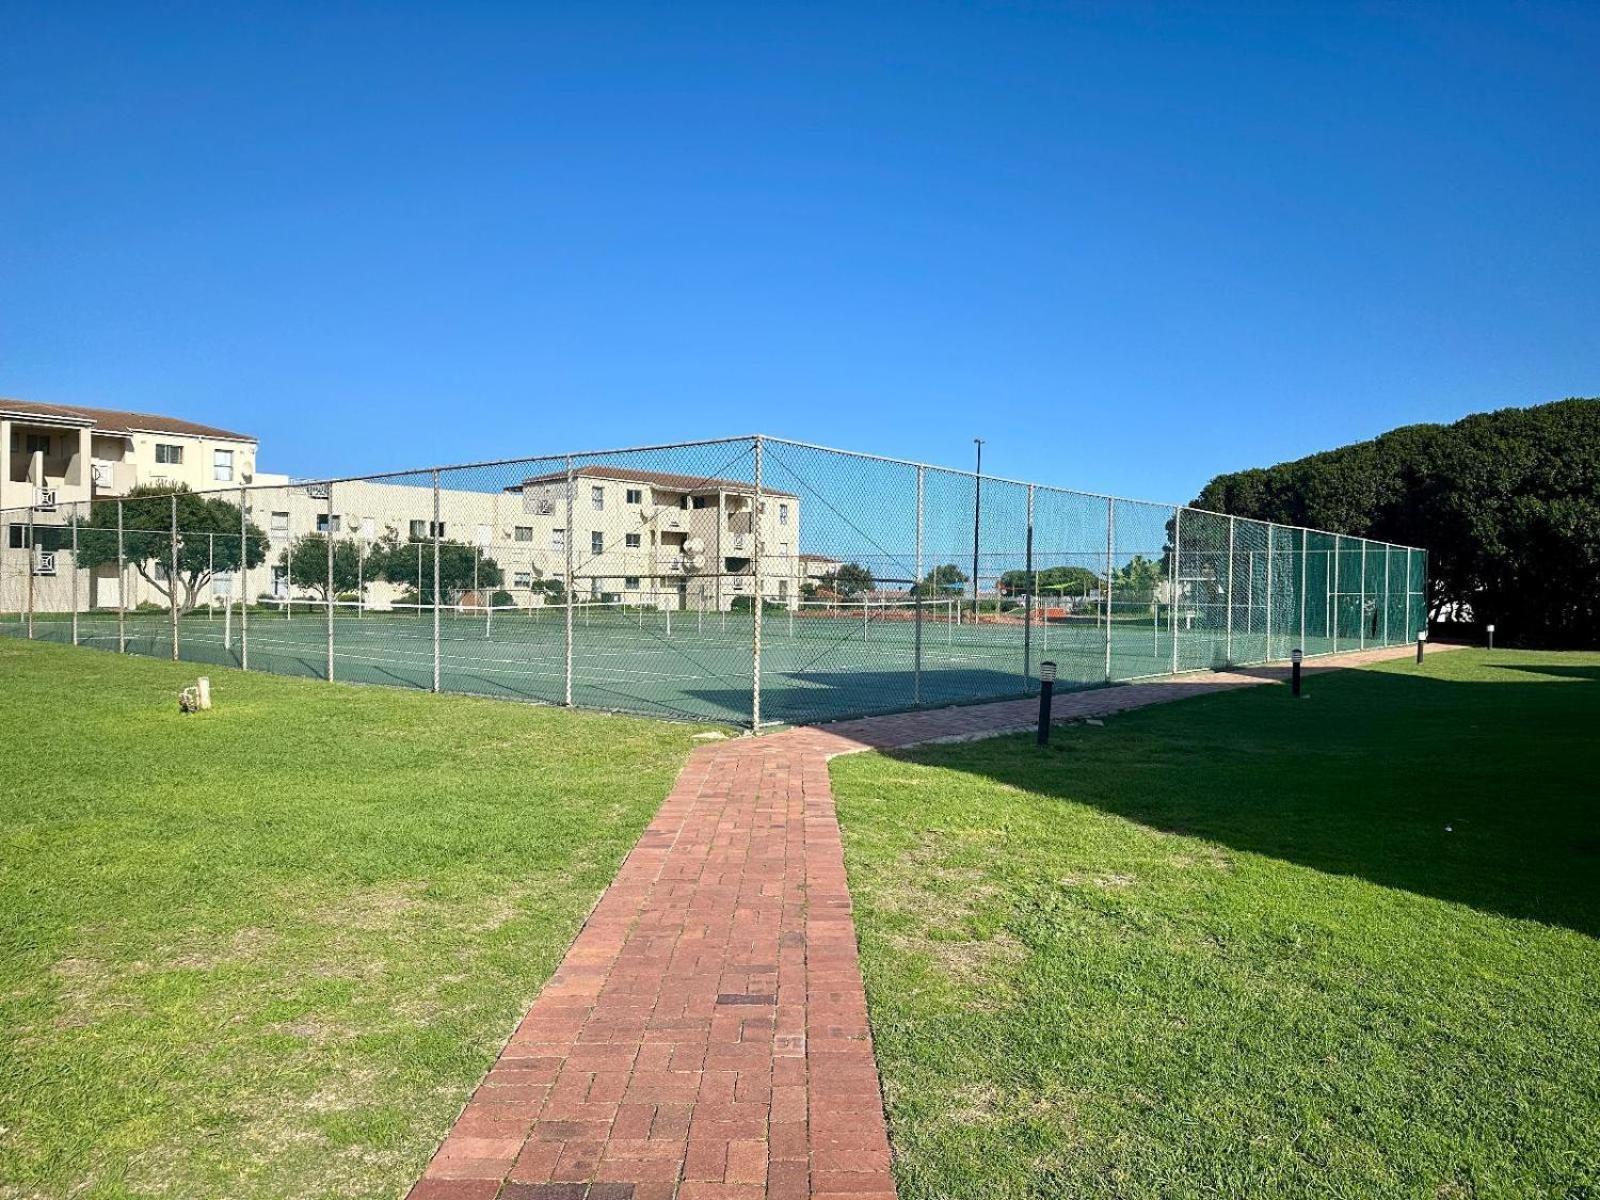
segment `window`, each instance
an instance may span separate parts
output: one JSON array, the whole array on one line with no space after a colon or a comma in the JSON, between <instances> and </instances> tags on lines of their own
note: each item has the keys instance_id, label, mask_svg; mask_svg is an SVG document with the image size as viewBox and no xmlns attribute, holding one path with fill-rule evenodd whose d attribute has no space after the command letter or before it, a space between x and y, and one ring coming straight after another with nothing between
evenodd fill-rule
<instances>
[{"instance_id":1,"label":"window","mask_svg":"<svg viewBox=\"0 0 1600 1200\"><path fill-rule=\"evenodd\" d=\"M631 505L643 503L643 498L642 489L636 488L627 488L625 492L625 503Z\"/></svg>"},{"instance_id":2,"label":"window","mask_svg":"<svg viewBox=\"0 0 1600 1200\"><path fill-rule=\"evenodd\" d=\"M513 573L513 583L514 587L525 589L531 589L532 585L532 576L530 571L518 571Z\"/></svg>"},{"instance_id":3,"label":"window","mask_svg":"<svg viewBox=\"0 0 1600 1200\"><path fill-rule=\"evenodd\" d=\"M289 513L285 511L274 511L271 515L271 522L270 529L272 534L287 534L289 529Z\"/></svg>"},{"instance_id":4,"label":"window","mask_svg":"<svg viewBox=\"0 0 1600 1200\"><path fill-rule=\"evenodd\" d=\"M778 582L778 591L777 595L779 600L786 600L788 597L788 579L780 579Z\"/></svg>"},{"instance_id":5,"label":"window","mask_svg":"<svg viewBox=\"0 0 1600 1200\"><path fill-rule=\"evenodd\" d=\"M788 543L780 543L778 548L779 552L779 556L781 560L787 560L790 552L790 547Z\"/></svg>"},{"instance_id":6,"label":"window","mask_svg":"<svg viewBox=\"0 0 1600 1200\"><path fill-rule=\"evenodd\" d=\"M14 549L25 549L28 526L22 523L10 523L9 528L9 548Z\"/></svg>"},{"instance_id":7,"label":"window","mask_svg":"<svg viewBox=\"0 0 1600 1200\"><path fill-rule=\"evenodd\" d=\"M596 485L591 487L591 500L592 506L595 511L603 511L604 507L604 486Z\"/></svg>"},{"instance_id":8,"label":"window","mask_svg":"<svg viewBox=\"0 0 1600 1200\"><path fill-rule=\"evenodd\" d=\"M551 548L552 552L560 553L565 551L566 547L565 529L561 528L554 528L551 532Z\"/></svg>"},{"instance_id":9,"label":"window","mask_svg":"<svg viewBox=\"0 0 1600 1200\"><path fill-rule=\"evenodd\" d=\"M517 526L514 530L514 541L522 543L531 543L533 540L533 528L526 526Z\"/></svg>"},{"instance_id":10,"label":"window","mask_svg":"<svg viewBox=\"0 0 1600 1200\"><path fill-rule=\"evenodd\" d=\"M789 523L789 505L786 503L779 503L779 522L780 526L787 526Z\"/></svg>"},{"instance_id":11,"label":"window","mask_svg":"<svg viewBox=\"0 0 1600 1200\"><path fill-rule=\"evenodd\" d=\"M318 513L316 519L316 531L321 534L338 533L340 529L340 516L336 514Z\"/></svg>"},{"instance_id":12,"label":"window","mask_svg":"<svg viewBox=\"0 0 1600 1200\"><path fill-rule=\"evenodd\" d=\"M636 576L624 576L624 586L625 590L638 590L640 587L640 577Z\"/></svg>"},{"instance_id":13,"label":"window","mask_svg":"<svg viewBox=\"0 0 1600 1200\"><path fill-rule=\"evenodd\" d=\"M700 495L692 497L692 508L697 509L704 509L712 506L713 497Z\"/></svg>"},{"instance_id":14,"label":"window","mask_svg":"<svg viewBox=\"0 0 1600 1200\"><path fill-rule=\"evenodd\" d=\"M591 534L591 553L595 555L603 554L604 550L604 539L602 531L593 531Z\"/></svg>"},{"instance_id":15,"label":"window","mask_svg":"<svg viewBox=\"0 0 1600 1200\"><path fill-rule=\"evenodd\" d=\"M641 535L637 533L629 533L625 535L625 548L630 549L637 549L641 547Z\"/></svg>"},{"instance_id":16,"label":"window","mask_svg":"<svg viewBox=\"0 0 1600 1200\"><path fill-rule=\"evenodd\" d=\"M179 465L183 460L183 449L182 445L156 443L155 448L155 460L158 464Z\"/></svg>"},{"instance_id":17,"label":"window","mask_svg":"<svg viewBox=\"0 0 1600 1200\"><path fill-rule=\"evenodd\" d=\"M221 482L231 482L233 478L233 450L214 450L214 481Z\"/></svg>"},{"instance_id":18,"label":"window","mask_svg":"<svg viewBox=\"0 0 1600 1200\"><path fill-rule=\"evenodd\" d=\"M445 523L420 520L411 520L409 524L409 536L411 541L417 541L430 540L435 537L445 538Z\"/></svg>"},{"instance_id":19,"label":"window","mask_svg":"<svg viewBox=\"0 0 1600 1200\"><path fill-rule=\"evenodd\" d=\"M49 456L51 450L51 439L49 435L27 434L25 438L25 453L30 456L37 452Z\"/></svg>"}]
</instances>

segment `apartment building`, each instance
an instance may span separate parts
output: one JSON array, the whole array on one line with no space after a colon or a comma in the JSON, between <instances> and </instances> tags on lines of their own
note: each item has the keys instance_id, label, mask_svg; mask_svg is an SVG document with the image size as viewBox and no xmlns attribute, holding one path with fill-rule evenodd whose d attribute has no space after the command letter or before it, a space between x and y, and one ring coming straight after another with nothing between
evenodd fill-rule
<instances>
[{"instance_id":1,"label":"apartment building","mask_svg":"<svg viewBox=\"0 0 1600 1200\"><path fill-rule=\"evenodd\" d=\"M161 593L131 569L119 579L114 565L76 572L59 536L29 544L29 519L37 526L65 526L73 502L119 496L141 483L227 491L236 504L242 487L249 520L269 538L267 560L248 574L247 596L314 597L320 580L294 580L284 553L298 537L322 533L370 547L381 542L417 548L419 578L430 570L426 549L434 537L466 544L503 574L497 588L487 571L473 601L503 590L521 607L548 602L547 580L563 580L570 566L580 600L615 600L664 608L726 611L759 594L770 604L797 604L803 578L798 497L764 489L759 514L750 482L592 464L575 473L569 507L566 474L537 476L494 491L443 487L435 525L433 492L425 477L408 482L360 480L311 485L256 471L257 439L168 417L0 400L1 508L10 508L0 564L0 611L17 612L30 592L36 612L165 603ZM366 580L361 595L371 606L386 607L415 585L412 581ZM201 597L215 601L237 594L234 576L220 570ZM761 563L756 558L756 531L761 532Z\"/></svg>"}]
</instances>

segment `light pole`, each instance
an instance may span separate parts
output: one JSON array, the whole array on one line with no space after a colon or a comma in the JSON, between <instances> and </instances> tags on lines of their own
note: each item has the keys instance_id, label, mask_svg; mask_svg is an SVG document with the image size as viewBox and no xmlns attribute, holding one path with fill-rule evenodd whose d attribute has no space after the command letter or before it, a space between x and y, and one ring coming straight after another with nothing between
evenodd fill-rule
<instances>
[{"instance_id":1,"label":"light pole","mask_svg":"<svg viewBox=\"0 0 1600 1200\"><path fill-rule=\"evenodd\" d=\"M972 573L974 600L974 625L978 625L980 600L979 581L979 539L980 535L982 464L982 449L985 439L973 438L976 448L975 492Z\"/></svg>"}]
</instances>

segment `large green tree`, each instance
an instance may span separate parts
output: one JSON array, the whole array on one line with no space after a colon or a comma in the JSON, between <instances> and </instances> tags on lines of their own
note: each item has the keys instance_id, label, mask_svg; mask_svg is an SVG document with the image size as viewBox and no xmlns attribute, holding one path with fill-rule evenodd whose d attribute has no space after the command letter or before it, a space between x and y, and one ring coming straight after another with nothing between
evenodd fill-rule
<instances>
[{"instance_id":1,"label":"large green tree","mask_svg":"<svg viewBox=\"0 0 1600 1200\"><path fill-rule=\"evenodd\" d=\"M329 599L329 540L325 534L313 533L295 539L286 550L279 552L278 566L287 566L294 587L309 589L322 599ZM361 544L353 539L346 538L332 540L332 595L359 591L369 574L363 561L365 555Z\"/></svg>"},{"instance_id":2,"label":"large green tree","mask_svg":"<svg viewBox=\"0 0 1600 1200\"><path fill-rule=\"evenodd\" d=\"M369 578L381 578L396 584L410 586L412 603L433 604L434 562L434 545L430 542L414 544L387 542L376 544L369 553L367 571ZM499 588L504 583L504 574L495 559L473 544L445 539L438 547L440 600L446 604L475 588L482 590Z\"/></svg>"},{"instance_id":3,"label":"large green tree","mask_svg":"<svg viewBox=\"0 0 1600 1200\"><path fill-rule=\"evenodd\" d=\"M968 576L955 564L942 564L931 569L921 582L913 586L913 594L926 597L935 596L959 596L963 591L963 585L967 582Z\"/></svg>"},{"instance_id":4,"label":"large green tree","mask_svg":"<svg viewBox=\"0 0 1600 1200\"><path fill-rule=\"evenodd\" d=\"M1283 464L1217 476L1196 498L1195 507L1423 547L1428 551L1430 619L1496 623L1499 636L1528 643L1575 646L1600 644L1600 399L1571 399L1543 405L1471 415L1453 424L1406 426L1368 441Z\"/></svg>"},{"instance_id":5,"label":"large green tree","mask_svg":"<svg viewBox=\"0 0 1600 1200\"><path fill-rule=\"evenodd\" d=\"M148 485L132 489L125 497L96 499L79 525L77 565L87 569L118 562L119 506L121 511L123 558L171 606L175 598L180 614L192 611L215 574L235 572L242 566L259 567L267 557L267 535L251 522L241 537L241 511L237 504L215 496ZM176 505L177 551L176 588L171 577L174 501Z\"/></svg>"},{"instance_id":6,"label":"large green tree","mask_svg":"<svg viewBox=\"0 0 1600 1200\"><path fill-rule=\"evenodd\" d=\"M1033 572L1032 589L1041 597L1083 595L1099 589L1102 577L1094 571L1081 566L1053 566ZM1030 591L1030 575L1024 568L1004 571L999 578L998 586L1002 595L1010 596L1021 595Z\"/></svg>"}]
</instances>

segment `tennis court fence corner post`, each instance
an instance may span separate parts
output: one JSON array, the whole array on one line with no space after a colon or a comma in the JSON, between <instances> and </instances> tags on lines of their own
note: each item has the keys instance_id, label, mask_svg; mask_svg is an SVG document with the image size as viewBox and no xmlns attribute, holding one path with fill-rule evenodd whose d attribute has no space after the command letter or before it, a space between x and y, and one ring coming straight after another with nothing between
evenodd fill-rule
<instances>
[{"instance_id":1,"label":"tennis court fence corner post","mask_svg":"<svg viewBox=\"0 0 1600 1200\"><path fill-rule=\"evenodd\" d=\"M761 728L761 670L764 597L763 588L763 542L762 537L763 509L763 447L761 434L753 437L753 474L754 494L752 515L754 579L752 645L752 671L751 726L753 735L759 735Z\"/></svg>"},{"instance_id":2,"label":"tennis court fence corner post","mask_svg":"<svg viewBox=\"0 0 1600 1200\"><path fill-rule=\"evenodd\" d=\"M440 576L441 514L440 471L436 468L432 472L432 530L433 568L432 591L433 595L432 614L432 692L438 694L441 690L440 601Z\"/></svg>"},{"instance_id":3,"label":"tennis court fence corner post","mask_svg":"<svg viewBox=\"0 0 1600 1200\"><path fill-rule=\"evenodd\" d=\"M1331 588L1330 621L1331 653L1337 653L1338 647L1340 566L1342 558L1341 539L1340 535L1334 534L1331 554L1333 561Z\"/></svg>"},{"instance_id":4,"label":"tennis court fence corner post","mask_svg":"<svg viewBox=\"0 0 1600 1200\"><path fill-rule=\"evenodd\" d=\"M78 527L83 517L79 515L79 509L75 504L72 521L71 532L72 573L71 586L71 644L75 646L79 644L79 607L80 603L79 582L79 570Z\"/></svg>"},{"instance_id":5,"label":"tennis court fence corner post","mask_svg":"<svg viewBox=\"0 0 1600 1200\"><path fill-rule=\"evenodd\" d=\"M35 517L36 507L39 501L37 495L32 495L27 513L27 544L24 562L24 567L26 574L26 637L31 640L35 635L35 580L38 567L38 552L36 542Z\"/></svg>"},{"instance_id":6,"label":"tennis court fence corner post","mask_svg":"<svg viewBox=\"0 0 1600 1200\"><path fill-rule=\"evenodd\" d=\"M180 661L180 640L178 610L179 569L178 564L178 497L175 491L170 498L170 508L171 520L169 554L169 607L171 631L171 652L173 661Z\"/></svg>"},{"instance_id":7,"label":"tennis court fence corner post","mask_svg":"<svg viewBox=\"0 0 1600 1200\"><path fill-rule=\"evenodd\" d=\"M920 707L922 702L921 687L922 680L923 626L922 594L923 564L925 467L919 465L916 469L914 573L912 592L914 601L914 620L913 707Z\"/></svg>"},{"instance_id":8,"label":"tennis court fence corner post","mask_svg":"<svg viewBox=\"0 0 1600 1200\"><path fill-rule=\"evenodd\" d=\"M1272 622L1274 595L1274 564L1273 535L1276 526L1269 522L1266 527L1265 584L1265 632L1263 661L1269 662L1273 660L1272 633Z\"/></svg>"},{"instance_id":9,"label":"tennis court fence corner post","mask_svg":"<svg viewBox=\"0 0 1600 1200\"><path fill-rule=\"evenodd\" d=\"M1309 530L1302 527L1300 531L1301 570L1300 575L1299 616L1299 646L1303 654L1306 641L1306 612L1308 576L1307 569Z\"/></svg>"},{"instance_id":10,"label":"tennis court fence corner post","mask_svg":"<svg viewBox=\"0 0 1600 1200\"><path fill-rule=\"evenodd\" d=\"M1103 607L1105 619L1104 682L1111 683L1113 675L1112 631L1112 604L1113 596L1112 581L1115 529L1115 500L1107 498L1107 523Z\"/></svg>"},{"instance_id":11,"label":"tennis court fence corner post","mask_svg":"<svg viewBox=\"0 0 1600 1200\"><path fill-rule=\"evenodd\" d=\"M1235 534L1236 518L1232 515L1228 515L1228 540L1225 627L1225 657L1227 665L1234 666L1233 651L1234 585L1235 563Z\"/></svg>"},{"instance_id":12,"label":"tennis court fence corner post","mask_svg":"<svg viewBox=\"0 0 1600 1200\"><path fill-rule=\"evenodd\" d=\"M334 679L335 633L334 618L336 596L334 585L334 485L330 482L326 487L326 504L327 527L325 539L326 561L326 650L325 679L331 683Z\"/></svg>"},{"instance_id":13,"label":"tennis court fence corner post","mask_svg":"<svg viewBox=\"0 0 1600 1200\"><path fill-rule=\"evenodd\" d=\"M1025 692L1031 689L1032 673L1031 655L1032 651L1031 638L1033 599L1036 583L1033 558L1034 554L1034 513L1035 487L1030 483L1027 487L1026 502L1025 565L1024 574L1025 585L1024 604L1023 653L1023 680Z\"/></svg>"},{"instance_id":14,"label":"tennis court fence corner post","mask_svg":"<svg viewBox=\"0 0 1600 1200\"><path fill-rule=\"evenodd\" d=\"M118 582L118 604L117 625L118 633L117 650L119 654L126 654L126 589L127 585L125 561L124 510L122 498L118 498L116 505L117 520L116 535Z\"/></svg>"},{"instance_id":15,"label":"tennis court fence corner post","mask_svg":"<svg viewBox=\"0 0 1600 1200\"><path fill-rule=\"evenodd\" d=\"M574 618L574 550L575 532L573 527L575 478L573 460L569 455L565 463L565 527L563 543L565 569L564 644L564 704L569 707L573 706Z\"/></svg>"},{"instance_id":16,"label":"tennis court fence corner post","mask_svg":"<svg viewBox=\"0 0 1600 1200\"><path fill-rule=\"evenodd\" d=\"M1170 672L1174 674L1178 672L1180 660L1178 646L1180 627L1178 617L1178 607L1181 588L1181 520L1183 509L1175 506L1174 513L1173 556L1170 583L1169 608L1169 621L1172 641L1171 650Z\"/></svg>"},{"instance_id":17,"label":"tennis court fence corner post","mask_svg":"<svg viewBox=\"0 0 1600 1200\"><path fill-rule=\"evenodd\" d=\"M248 518L249 510L247 489L241 486L239 490L240 525L240 560L238 593L240 628L240 670L249 670L248 641L248 574L250 546L248 533L249 525Z\"/></svg>"},{"instance_id":18,"label":"tennis court fence corner post","mask_svg":"<svg viewBox=\"0 0 1600 1200\"><path fill-rule=\"evenodd\" d=\"M1358 608L1358 649L1364 650L1366 637L1366 623L1367 551L1368 541L1364 537L1361 541L1361 550L1360 567L1361 583L1360 602Z\"/></svg>"}]
</instances>

